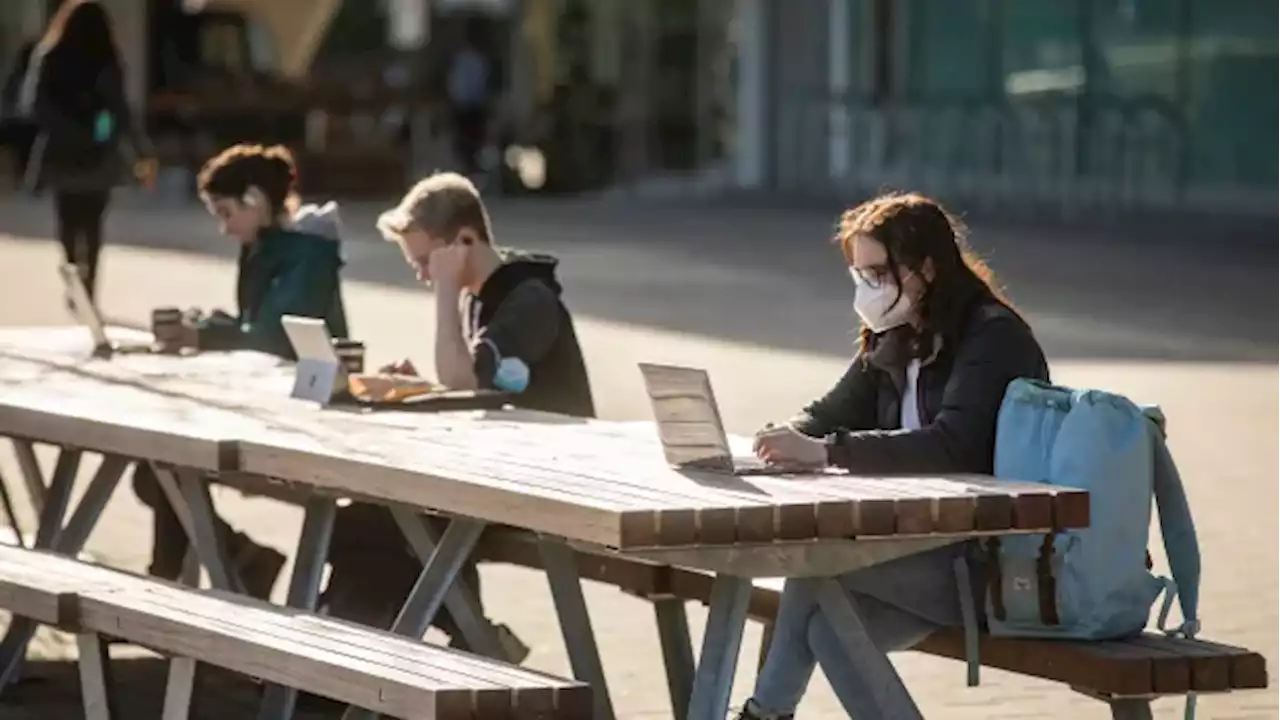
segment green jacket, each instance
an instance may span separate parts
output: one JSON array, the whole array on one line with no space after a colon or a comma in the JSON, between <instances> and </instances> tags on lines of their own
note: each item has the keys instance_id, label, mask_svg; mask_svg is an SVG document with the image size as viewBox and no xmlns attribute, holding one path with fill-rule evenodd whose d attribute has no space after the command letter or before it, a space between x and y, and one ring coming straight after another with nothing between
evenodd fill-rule
<instances>
[{"instance_id":1,"label":"green jacket","mask_svg":"<svg viewBox=\"0 0 1280 720\"><path fill-rule=\"evenodd\" d=\"M215 316L205 321L200 330L200 346L204 349L253 349L288 359L297 359L280 322L284 315L294 315L324 319L330 334L336 338L347 338L349 334L340 288L340 271L344 263L340 251L336 206L331 202L323 208L303 207L289 228L271 228L263 231L255 244L241 251L237 284L238 317Z\"/></svg>"}]
</instances>

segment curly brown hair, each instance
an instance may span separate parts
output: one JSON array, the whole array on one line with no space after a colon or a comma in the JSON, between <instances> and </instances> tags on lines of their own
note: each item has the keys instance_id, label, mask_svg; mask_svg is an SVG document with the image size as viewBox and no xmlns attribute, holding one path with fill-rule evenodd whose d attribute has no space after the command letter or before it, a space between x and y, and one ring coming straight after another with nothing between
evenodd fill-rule
<instances>
[{"instance_id":1,"label":"curly brown hair","mask_svg":"<svg viewBox=\"0 0 1280 720\"><path fill-rule=\"evenodd\" d=\"M854 241L860 236L869 237L884 245L887 255L887 266L897 287L902 287L901 267L920 272L927 260L931 262L935 275L927 286L919 307L923 325L921 335L927 338L939 333L945 340L956 341L962 332L964 320L973 301L985 298L996 301L1017 312L998 284L992 270L967 246L967 231L963 223L934 200L918 193L888 193L856 206L842 213L835 239L848 263L852 266ZM860 345L867 350L875 348L876 336L864 325L859 332ZM931 349L931 342L917 349L921 352Z\"/></svg>"},{"instance_id":2,"label":"curly brown hair","mask_svg":"<svg viewBox=\"0 0 1280 720\"><path fill-rule=\"evenodd\" d=\"M224 150L204 164L197 178L197 189L202 196L231 198L242 200L250 187L258 187L268 199L273 215L283 212L294 195L297 181L296 164L292 153L282 145L268 146L253 144L237 144Z\"/></svg>"}]
</instances>

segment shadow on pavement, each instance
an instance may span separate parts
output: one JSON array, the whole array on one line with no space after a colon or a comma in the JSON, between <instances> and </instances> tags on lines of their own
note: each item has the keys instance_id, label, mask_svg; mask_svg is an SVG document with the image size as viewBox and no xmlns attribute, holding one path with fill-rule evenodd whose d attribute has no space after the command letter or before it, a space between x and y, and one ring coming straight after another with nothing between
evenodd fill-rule
<instances>
[{"instance_id":1,"label":"shadow on pavement","mask_svg":"<svg viewBox=\"0 0 1280 720\"><path fill-rule=\"evenodd\" d=\"M837 249L829 243L837 213L809 208L744 208L647 201L529 199L496 201L491 208L499 242L558 255L568 304L580 316L808 353L849 355L852 341L852 289ZM1274 226L1267 230L1142 228L1088 230L981 222L973 229L971 245L988 259L1054 359L1092 360L1277 362ZM232 259L235 250L198 205L154 205L131 199L116 206L109 221L109 242ZM396 251L377 237L372 224L381 206L355 202L343 206L348 279L412 289L416 284ZM0 200L0 231L23 237L47 237L52 227L47 202Z\"/></svg>"}]
</instances>

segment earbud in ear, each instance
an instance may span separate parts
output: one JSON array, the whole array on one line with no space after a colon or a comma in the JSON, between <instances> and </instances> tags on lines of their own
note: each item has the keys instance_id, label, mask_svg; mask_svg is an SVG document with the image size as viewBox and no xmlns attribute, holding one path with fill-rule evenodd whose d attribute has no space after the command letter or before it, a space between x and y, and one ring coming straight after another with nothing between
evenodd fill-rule
<instances>
[{"instance_id":1,"label":"earbud in ear","mask_svg":"<svg viewBox=\"0 0 1280 720\"><path fill-rule=\"evenodd\" d=\"M259 207L267 204L267 197L260 187L254 185L250 185L243 194L241 200L244 205L251 207Z\"/></svg>"}]
</instances>

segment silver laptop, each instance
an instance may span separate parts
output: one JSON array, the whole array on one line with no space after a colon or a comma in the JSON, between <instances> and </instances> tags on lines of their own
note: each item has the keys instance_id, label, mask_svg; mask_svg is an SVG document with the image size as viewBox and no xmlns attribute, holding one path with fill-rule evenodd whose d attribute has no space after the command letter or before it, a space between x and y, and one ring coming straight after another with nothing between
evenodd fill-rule
<instances>
[{"instance_id":1,"label":"silver laptop","mask_svg":"<svg viewBox=\"0 0 1280 720\"><path fill-rule=\"evenodd\" d=\"M295 382L291 393L292 397L311 400L327 405L332 399L333 395L344 387L346 378L340 359L333 345L331 336L324 321L316 318L285 315L282 319L282 325L297 358Z\"/></svg>"},{"instance_id":2,"label":"silver laptop","mask_svg":"<svg viewBox=\"0 0 1280 720\"><path fill-rule=\"evenodd\" d=\"M90 297L77 266L70 264L64 264L59 267L59 273L73 313L79 322L89 329L94 345L94 355L109 356L113 353L148 353L153 351L152 343L140 341L128 342L113 342L107 336L104 322L96 306Z\"/></svg>"},{"instance_id":3,"label":"silver laptop","mask_svg":"<svg viewBox=\"0 0 1280 720\"><path fill-rule=\"evenodd\" d=\"M743 475L786 474L796 472L786 467L769 464L754 456L733 456L707 372L700 369L675 366L641 363L640 368L652 407L666 459L673 467Z\"/></svg>"}]
</instances>

